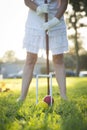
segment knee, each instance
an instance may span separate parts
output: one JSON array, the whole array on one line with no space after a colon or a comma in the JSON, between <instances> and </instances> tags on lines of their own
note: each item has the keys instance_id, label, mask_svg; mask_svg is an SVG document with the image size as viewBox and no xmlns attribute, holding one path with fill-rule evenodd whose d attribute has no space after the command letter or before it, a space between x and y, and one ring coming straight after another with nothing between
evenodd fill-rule
<instances>
[{"instance_id":1,"label":"knee","mask_svg":"<svg viewBox=\"0 0 87 130\"><path fill-rule=\"evenodd\" d=\"M61 55L54 55L53 57L53 61L54 65L55 65L59 64L60 65L64 63L63 60L63 54L59 54Z\"/></svg>"},{"instance_id":2,"label":"knee","mask_svg":"<svg viewBox=\"0 0 87 130\"><path fill-rule=\"evenodd\" d=\"M33 66L34 66L37 60L37 54L35 54L27 53L26 61L26 65Z\"/></svg>"}]
</instances>

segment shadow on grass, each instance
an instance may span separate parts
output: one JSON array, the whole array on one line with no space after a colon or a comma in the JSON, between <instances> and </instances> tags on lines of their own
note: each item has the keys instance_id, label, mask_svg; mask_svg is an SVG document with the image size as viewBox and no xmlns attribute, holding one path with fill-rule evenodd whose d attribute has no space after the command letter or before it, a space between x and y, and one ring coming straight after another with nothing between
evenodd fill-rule
<instances>
[{"instance_id":1,"label":"shadow on grass","mask_svg":"<svg viewBox=\"0 0 87 130\"><path fill-rule=\"evenodd\" d=\"M13 93L13 95L9 93L10 94L2 94L2 96L0 96L0 130L87 130L87 103L85 99L84 98L78 101L79 100L72 100L68 101L60 100L60 98L58 104L56 98L53 107L49 107L46 111L41 110L41 108L36 109L36 105L34 105L34 101L35 101L33 96L29 97L24 103L18 103L16 102L16 98L14 95L18 96L17 95Z\"/></svg>"},{"instance_id":2,"label":"shadow on grass","mask_svg":"<svg viewBox=\"0 0 87 130\"><path fill-rule=\"evenodd\" d=\"M15 122L16 118L18 115L19 111L23 104L22 102L18 103L16 101L14 96L12 95L14 94L6 93L4 94L3 92L1 97L0 95L0 130L10 130L11 125L12 127L13 122ZM15 128L11 130L17 130Z\"/></svg>"},{"instance_id":3,"label":"shadow on grass","mask_svg":"<svg viewBox=\"0 0 87 130\"><path fill-rule=\"evenodd\" d=\"M87 115L87 108L85 108L85 104L86 102L80 105L81 104L77 102L79 101L64 101L62 100L59 105L58 109L56 110L58 110L57 113L58 114L61 116L61 130L87 130L87 117L86 117ZM82 106L84 110L86 109L86 111L83 112L82 110Z\"/></svg>"}]
</instances>

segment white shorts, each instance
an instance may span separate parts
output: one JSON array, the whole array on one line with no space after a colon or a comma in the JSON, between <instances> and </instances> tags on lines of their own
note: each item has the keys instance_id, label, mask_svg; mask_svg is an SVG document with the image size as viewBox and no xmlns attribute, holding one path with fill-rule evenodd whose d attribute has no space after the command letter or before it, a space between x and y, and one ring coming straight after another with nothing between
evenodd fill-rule
<instances>
[{"instance_id":1,"label":"white shorts","mask_svg":"<svg viewBox=\"0 0 87 130\"><path fill-rule=\"evenodd\" d=\"M41 30L32 29L28 28L25 28L25 34L23 44L23 48L26 48L26 51L29 52L36 54L38 54L39 50L41 49L45 50L44 49L46 50L46 43L45 32ZM62 29L56 30L53 31L53 30L48 33L49 37L49 49L52 53L52 55L61 54L68 51L68 42L67 37L66 28Z\"/></svg>"}]
</instances>

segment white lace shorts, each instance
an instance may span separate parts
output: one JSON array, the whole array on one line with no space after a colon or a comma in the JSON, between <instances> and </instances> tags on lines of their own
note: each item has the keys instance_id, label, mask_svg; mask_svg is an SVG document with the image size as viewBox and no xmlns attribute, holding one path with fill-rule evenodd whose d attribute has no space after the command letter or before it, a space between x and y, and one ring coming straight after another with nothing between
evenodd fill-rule
<instances>
[{"instance_id":1,"label":"white lace shorts","mask_svg":"<svg viewBox=\"0 0 87 130\"><path fill-rule=\"evenodd\" d=\"M28 28L25 29L25 34L23 44L23 48L26 48L26 51L29 52L33 53L38 54L39 50L41 49L45 50L44 49L46 50L46 43L45 32L41 30L32 29ZM65 29L54 30L56 31L51 31L47 34L49 34L49 49L52 53L52 55L61 54L68 51L68 42L67 38L66 29L64 28Z\"/></svg>"}]
</instances>

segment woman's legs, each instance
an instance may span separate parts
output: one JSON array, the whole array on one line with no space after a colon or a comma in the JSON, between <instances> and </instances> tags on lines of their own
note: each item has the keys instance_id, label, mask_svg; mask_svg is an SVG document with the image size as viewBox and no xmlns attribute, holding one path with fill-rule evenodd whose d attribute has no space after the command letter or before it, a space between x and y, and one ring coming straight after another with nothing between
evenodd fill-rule
<instances>
[{"instance_id":1,"label":"woman's legs","mask_svg":"<svg viewBox=\"0 0 87 130\"><path fill-rule=\"evenodd\" d=\"M21 95L19 99L20 100L24 100L26 98L28 91L28 89L32 79L34 67L37 60L37 54L29 53L28 51L25 64L23 72L22 84ZM56 76L56 79L59 85L60 92L60 96L64 99L68 98L66 96L66 84L65 69L63 59L63 54L59 54L61 55L54 55L53 58L54 67Z\"/></svg>"},{"instance_id":2,"label":"woman's legs","mask_svg":"<svg viewBox=\"0 0 87 130\"><path fill-rule=\"evenodd\" d=\"M23 72L22 83L21 95L19 99L20 100L24 100L26 98L28 91L28 89L32 79L34 67L37 60L37 54L35 54L27 52L26 60Z\"/></svg>"},{"instance_id":3,"label":"woman's legs","mask_svg":"<svg viewBox=\"0 0 87 130\"><path fill-rule=\"evenodd\" d=\"M63 58L63 54L58 54L60 55L54 55L53 58L54 67L56 76L56 79L59 85L60 93L61 98L66 99L67 98L66 95L66 82L65 69Z\"/></svg>"}]
</instances>

